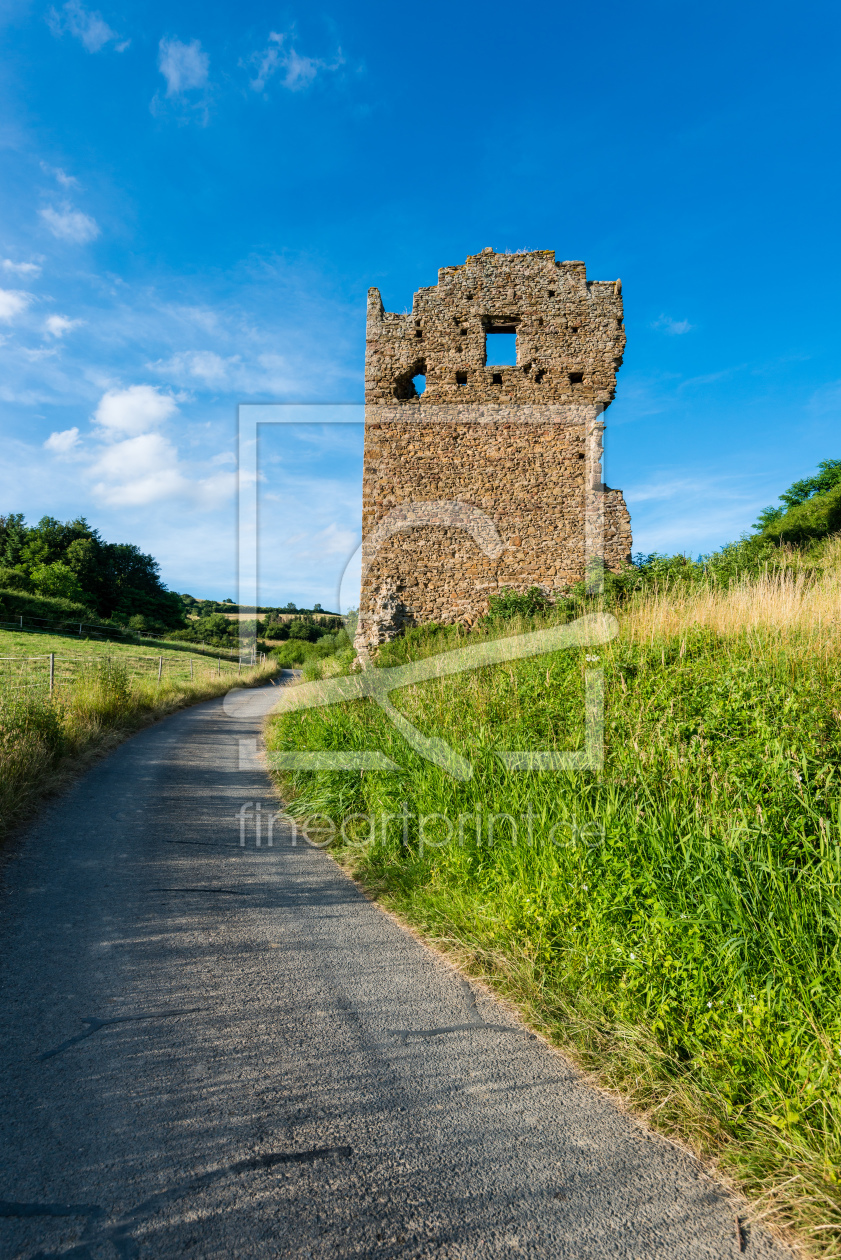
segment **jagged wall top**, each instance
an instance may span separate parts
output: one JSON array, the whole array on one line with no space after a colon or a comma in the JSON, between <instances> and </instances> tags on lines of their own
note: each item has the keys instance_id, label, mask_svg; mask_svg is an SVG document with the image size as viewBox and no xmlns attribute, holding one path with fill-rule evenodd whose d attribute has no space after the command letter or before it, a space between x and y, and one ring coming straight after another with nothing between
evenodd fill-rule
<instances>
[{"instance_id":1,"label":"jagged wall top","mask_svg":"<svg viewBox=\"0 0 841 1260\"><path fill-rule=\"evenodd\" d=\"M615 374L622 361L625 343L621 281L588 281L583 261L556 261L554 249L517 254L498 254L487 248L461 265L440 268L437 285L417 290L410 314L385 312L378 288L368 290L366 401L421 406L425 403L610 403L615 393ZM493 331L517 332L517 366L493 365ZM425 374L426 390L418 396L412 379ZM490 342L490 361L485 342Z\"/></svg>"}]
</instances>

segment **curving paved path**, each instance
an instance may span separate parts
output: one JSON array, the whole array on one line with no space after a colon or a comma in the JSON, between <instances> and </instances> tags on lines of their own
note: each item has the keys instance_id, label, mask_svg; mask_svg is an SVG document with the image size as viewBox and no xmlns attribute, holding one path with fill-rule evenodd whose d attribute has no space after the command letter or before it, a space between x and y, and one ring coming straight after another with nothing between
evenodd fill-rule
<instances>
[{"instance_id":1,"label":"curving paved path","mask_svg":"<svg viewBox=\"0 0 841 1260\"><path fill-rule=\"evenodd\" d=\"M5 868L0 935L3 1103L0 1256L25 1258L388 1257L766 1257L789 1255L759 1232L737 1232L735 1206L689 1157L644 1131L583 1083L562 1059L524 1030L508 1010L471 985L370 903L324 853L276 836L274 848L240 847L236 811L245 801L271 802L269 783L258 762L240 763L238 742L258 735L260 716L229 716L217 700L177 714L128 741L41 814Z\"/></svg>"}]
</instances>

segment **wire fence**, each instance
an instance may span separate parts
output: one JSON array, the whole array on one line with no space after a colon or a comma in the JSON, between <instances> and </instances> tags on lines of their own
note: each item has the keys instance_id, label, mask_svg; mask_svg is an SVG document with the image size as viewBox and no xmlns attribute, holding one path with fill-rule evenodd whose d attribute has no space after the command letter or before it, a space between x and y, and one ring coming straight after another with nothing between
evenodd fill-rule
<instances>
[{"instance_id":1,"label":"wire fence","mask_svg":"<svg viewBox=\"0 0 841 1260\"><path fill-rule=\"evenodd\" d=\"M157 634L98 623L75 622L69 619L52 619L35 617L24 614L5 621L0 620L0 629L29 633L54 635L63 637L92 639L104 641L112 640L145 641L149 640L163 642L168 644L174 642L165 634ZM210 644L185 642L183 650L225 657L238 660L242 654L241 648L223 648ZM248 641L252 641L255 637L249 634Z\"/></svg>"},{"instance_id":2,"label":"wire fence","mask_svg":"<svg viewBox=\"0 0 841 1260\"><path fill-rule=\"evenodd\" d=\"M51 695L80 681L115 667L126 672L127 677L160 683L177 681L186 682L224 676L232 681L265 663L265 653L256 653L248 660L231 661L220 656L213 658L205 655L187 656L135 656L122 653L113 656L103 653L92 655L77 654L65 655L51 653L35 656L0 656L0 693L34 692Z\"/></svg>"}]
</instances>

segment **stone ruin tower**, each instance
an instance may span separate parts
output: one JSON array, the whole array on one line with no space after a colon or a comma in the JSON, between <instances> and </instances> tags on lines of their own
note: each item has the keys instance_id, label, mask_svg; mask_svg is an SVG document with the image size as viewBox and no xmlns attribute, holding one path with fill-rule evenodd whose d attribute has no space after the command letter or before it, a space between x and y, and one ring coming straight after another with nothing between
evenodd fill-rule
<instances>
[{"instance_id":1,"label":"stone ruin tower","mask_svg":"<svg viewBox=\"0 0 841 1260\"><path fill-rule=\"evenodd\" d=\"M461 265L440 268L437 285L417 291L410 314L385 312L378 289L369 289L365 375L362 585L356 647L375 648L411 624L457 621L470 626L487 608L489 595L505 586L523 591L534 585L555 596L584 577L591 560L603 556L607 568L618 571L631 559L630 517L621 492L601 483L602 414L615 395L615 374L622 362L625 343L621 281L588 281L583 261L556 262L553 250L500 255L487 248ZM498 365L503 334L516 337L516 365Z\"/></svg>"}]
</instances>

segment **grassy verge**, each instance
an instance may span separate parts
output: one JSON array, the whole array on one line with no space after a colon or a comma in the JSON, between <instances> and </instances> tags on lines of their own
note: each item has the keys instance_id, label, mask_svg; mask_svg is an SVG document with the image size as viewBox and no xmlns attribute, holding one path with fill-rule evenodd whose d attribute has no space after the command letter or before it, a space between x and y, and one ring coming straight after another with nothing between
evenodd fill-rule
<instances>
[{"instance_id":1,"label":"grassy verge","mask_svg":"<svg viewBox=\"0 0 841 1260\"><path fill-rule=\"evenodd\" d=\"M0 838L27 817L37 800L60 787L74 771L146 724L177 709L223 694L233 686L253 686L276 673L276 665L272 662L262 668L244 671L240 679L229 673L218 678L209 673L194 681L131 677L125 665L121 664L110 644L109 660L103 650L102 660L88 659L69 684L57 686L52 698L43 690L0 690Z\"/></svg>"},{"instance_id":2,"label":"grassy verge","mask_svg":"<svg viewBox=\"0 0 841 1260\"><path fill-rule=\"evenodd\" d=\"M792 571L744 579L733 586L642 592L620 612L620 636L606 647L566 651L418 684L391 695L394 703L425 735L443 738L472 762L473 777L460 783L410 750L382 711L366 701L274 717L266 730L270 749L379 749L400 765L400 774L300 773L283 780L291 814L325 814L345 829L335 851L377 896L521 1006L529 1019L663 1130L687 1142L734 1177L767 1221L793 1228L809 1249L828 1257L841 1255L841 596L837 569L812 575ZM606 685L605 762L602 774L510 772L496 755L503 750L565 750L583 746L583 675L602 668ZM465 644L463 631L431 627L383 649L378 664L387 666ZM486 626L480 633L491 637L536 627L534 621Z\"/></svg>"}]
</instances>

